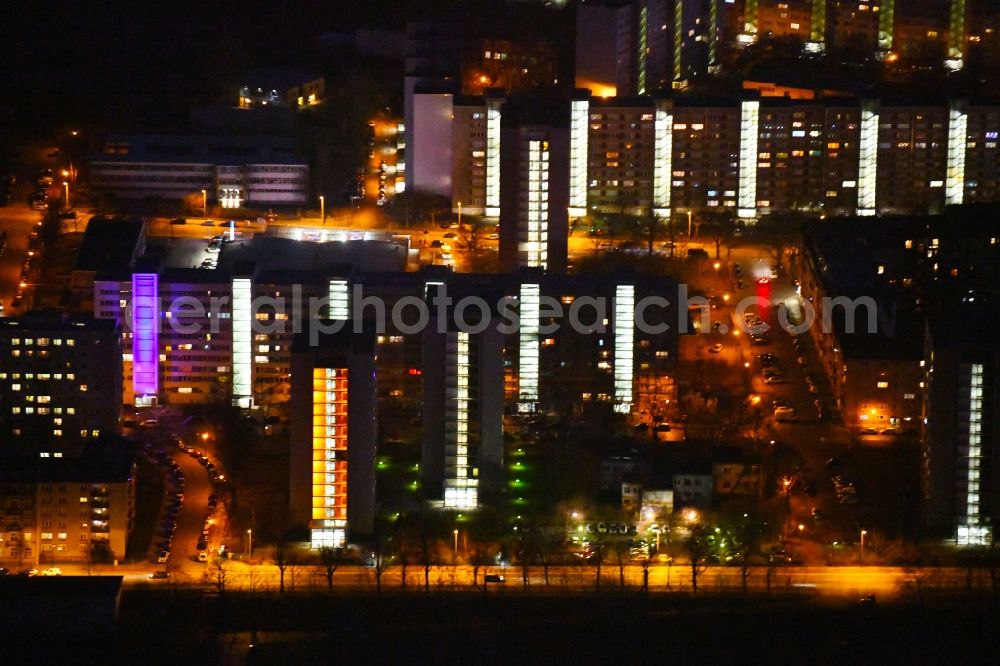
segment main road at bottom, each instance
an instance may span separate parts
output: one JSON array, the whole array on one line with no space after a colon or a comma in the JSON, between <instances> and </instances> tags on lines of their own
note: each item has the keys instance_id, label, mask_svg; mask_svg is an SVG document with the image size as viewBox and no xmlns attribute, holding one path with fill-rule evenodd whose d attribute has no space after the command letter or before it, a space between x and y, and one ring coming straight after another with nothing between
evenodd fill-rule
<instances>
[{"instance_id":1,"label":"main road at bottom","mask_svg":"<svg viewBox=\"0 0 1000 666\"><path fill-rule=\"evenodd\" d=\"M827 597L854 599L874 593L879 599L893 599L931 590L964 592L969 589L986 590L990 588L989 572L985 569L971 571L961 568L936 567L916 568L872 566L794 566L768 567L759 566L750 568L747 584L751 591L790 591ZM528 589L542 594L545 590L575 592L596 589L595 567L590 566L549 566L547 580L542 566L531 566L528 571ZM278 590L280 573L276 566L269 564L249 565L235 560L223 563L226 589L266 591ZM658 564L649 568L649 589L653 592L691 592L691 566ZM739 592L742 588L742 569L732 566L710 566L698 575L698 592ZM473 567L466 565L448 566L431 566L429 573L431 590L470 588L473 583ZM325 590L327 583L323 566L298 565L285 568L285 590ZM347 565L336 568L334 589L375 590L376 578L372 567ZM498 567L479 568L476 580L481 587L486 574L500 574L504 579L503 584L489 583L489 587L519 592L524 588L521 568L516 566ZM182 574L163 581L150 581L133 569L126 577L126 584L205 584L205 579L188 574L187 566ZM618 564L604 564L601 575L601 590L614 590L620 583ZM381 583L383 590L402 589L402 568L395 564L384 572ZM636 591L643 585L643 569L638 564L624 566L625 587ZM424 586L424 567L412 564L407 567L406 588L413 590ZM211 581L216 581L216 563L202 565L212 571ZM64 574L75 573L64 567Z\"/></svg>"}]
</instances>

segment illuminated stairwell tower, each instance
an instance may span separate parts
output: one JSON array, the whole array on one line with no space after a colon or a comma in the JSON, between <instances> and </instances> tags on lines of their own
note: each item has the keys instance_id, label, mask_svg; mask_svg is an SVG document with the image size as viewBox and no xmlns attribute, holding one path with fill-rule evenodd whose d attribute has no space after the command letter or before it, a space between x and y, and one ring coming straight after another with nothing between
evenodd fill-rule
<instances>
[{"instance_id":1,"label":"illuminated stairwell tower","mask_svg":"<svg viewBox=\"0 0 1000 666\"><path fill-rule=\"evenodd\" d=\"M961 70L964 64L966 33L966 0L951 0L950 13L948 53L945 62L946 67L953 70Z\"/></svg>"},{"instance_id":2,"label":"illuminated stairwell tower","mask_svg":"<svg viewBox=\"0 0 1000 666\"><path fill-rule=\"evenodd\" d=\"M812 0L810 34L810 39L805 46L805 50L809 52L819 53L825 50L826 30L826 0Z\"/></svg>"},{"instance_id":3,"label":"illuminated stairwell tower","mask_svg":"<svg viewBox=\"0 0 1000 666\"><path fill-rule=\"evenodd\" d=\"M892 51L894 44L894 4L895 0L882 0L879 6L878 29L878 39L879 49L883 52L888 52Z\"/></svg>"}]
</instances>

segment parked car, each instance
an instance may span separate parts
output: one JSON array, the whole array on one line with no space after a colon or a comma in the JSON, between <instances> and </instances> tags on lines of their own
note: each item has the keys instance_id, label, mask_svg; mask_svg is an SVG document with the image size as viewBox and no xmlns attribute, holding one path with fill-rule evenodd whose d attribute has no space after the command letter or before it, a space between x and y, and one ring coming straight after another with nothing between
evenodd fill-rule
<instances>
[{"instance_id":1,"label":"parked car","mask_svg":"<svg viewBox=\"0 0 1000 666\"><path fill-rule=\"evenodd\" d=\"M785 406L780 406L774 409L774 416L777 421L788 421L794 418L796 413L794 408Z\"/></svg>"}]
</instances>

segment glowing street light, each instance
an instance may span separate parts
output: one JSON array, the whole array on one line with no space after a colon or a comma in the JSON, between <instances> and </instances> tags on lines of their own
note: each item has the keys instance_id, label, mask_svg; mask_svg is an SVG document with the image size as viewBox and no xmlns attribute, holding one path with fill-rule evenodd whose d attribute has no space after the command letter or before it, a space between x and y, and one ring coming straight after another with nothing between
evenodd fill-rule
<instances>
[{"instance_id":1,"label":"glowing street light","mask_svg":"<svg viewBox=\"0 0 1000 666\"><path fill-rule=\"evenodd\" d=\"M246 530L248 542L247 545L247 549L248 557L252 556L252 527Z\"/></svg>"},{"instance_id":2,"label":"glowing street light","mask_svg":"<svg viewBox=\"0 0 1000 666\"><path fill-rule=\"evenodd\" d=\"M325 198L324 194L319 196L321 218L322 224L325 225Z\"/></svg>"},{"instance_id":3,"label":"glowing street light","mask_svg":"<svg viewBox=\"0 0 1000 666\"><path fill-rule=\"evenodd\" d=\"M202 189L201 191L203 199L203 216L207 216L207 189Z\"/></svg>"},{"instance_id":4,"label":"glowing street light","mask_svg":"<svg viewBox=\"0 0 1000 666\"><path fill-rule=\"evenodd\" d=\"M867 530L861 528L860 535L860 563L864 564L863 563L864 557L864 545L865 537L867 534Z\"/></svg>"},{"instance_id":5,"label":"glowing street light","mask_svg":"<svg viewBox=\"0 0 1000 666\"><path fill-rule=\"evenodd\" d=\"M70 201L69 182L64 180L62 184L63 184L65 192L65 205L67 209L70 208Z\"/></svg>"}]
</instances>

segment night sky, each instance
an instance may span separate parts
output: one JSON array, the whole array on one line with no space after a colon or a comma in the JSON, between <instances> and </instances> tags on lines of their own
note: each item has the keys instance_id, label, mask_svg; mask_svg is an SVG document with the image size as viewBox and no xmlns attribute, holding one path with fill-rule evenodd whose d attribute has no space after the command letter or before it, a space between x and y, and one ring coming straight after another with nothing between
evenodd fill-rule
<instances>
[{"instance_id":1,"label":"night sky","mask_svg":"<svg viewBox=\"0 0 1000 666\"><path fill-rule=\"evenodd\" d=\"M401 29L408 18L438 15L499 27L513 12L503 0L370 0L212 1L172 0L168 2L63 2L40 0L5 8L0 31L3 53L0 69L0 109L23 119L58 118L99 112L110 104L144 103L153 108L191 102L211 103L227 95L237 75L253 67L292 65L313 62L318 37L325 32L352 32L361 25ZM527 19L520 28L546 30L544 22Z\"/></svg>"}]
</instances>

